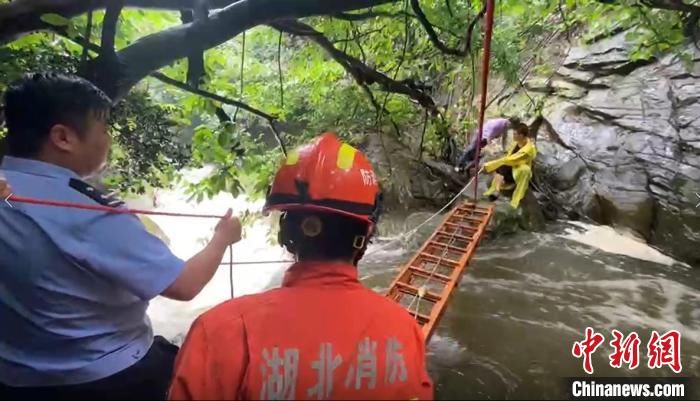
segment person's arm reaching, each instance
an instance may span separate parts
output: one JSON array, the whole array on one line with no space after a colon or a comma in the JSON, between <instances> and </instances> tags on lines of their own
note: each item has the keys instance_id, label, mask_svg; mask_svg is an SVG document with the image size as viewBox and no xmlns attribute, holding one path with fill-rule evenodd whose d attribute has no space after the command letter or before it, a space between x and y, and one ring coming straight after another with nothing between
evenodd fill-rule
<instances>
[{"instance_id":1,"label":"person's arm reaching","mask_svg":"<svg viewBox=\"0 0 700 401\"><path fill-rule=\"evenodd\" d=\"M519 151L513 154L509 154L505 156L487 163L484 166L485 171L489 173L494 171L499 167L504 165L514 167L524 162L528 162L532 161L533 155L532 144L528 144L523 146ZM511 149L507 152L510 153Z\"/></svg>"},{"instance_id":2,"label":"person's arm reaching","mask_svg":"<svg viewBox=\"0 0 700 401\"><path fill-rule=\"evenodd\" d=\"M188 301L194 298L212 278L219 266L227 247L241 240L241 225L239 219L232 216L232 211L229 209L227 213L218 223L213 237L203 250L187 260L182 271L177 278L161 295L175 300Z\"/></svg>"}]
</instances>

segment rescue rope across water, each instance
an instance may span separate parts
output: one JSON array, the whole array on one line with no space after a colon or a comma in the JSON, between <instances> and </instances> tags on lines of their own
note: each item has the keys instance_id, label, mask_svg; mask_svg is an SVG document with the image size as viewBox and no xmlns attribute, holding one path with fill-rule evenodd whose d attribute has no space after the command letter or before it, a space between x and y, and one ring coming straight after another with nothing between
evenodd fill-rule
<instances>
[{"instance_id":1,"label":"rescue rope across water","mask_svg":"<svg viewBox=\"0 0 700 401\"><path fill-rule=\"evenodd\" d=\"M7 199L8 201L46 206L61 207L77 209L99 211L116 214L131 214L154 215L158 215L178 217L207 218L213 218L220 219L224 217L223 215L200 214L194 213L185 213L167 212L148 210L125 208L117 208L99 205L90 205L72 202L47 200L24 197L12 194Z\"/></svg>"},{"instance_id":2,"label":"rescue rope across water","mask_svg":"<svg viewBox=\"0 0 700 401\"><path fill-rule=\"evenodd\" d=\"M409 238L420 230L424 226L436 217L442 213L451 205L468 189L478 176L478 175L483 169L482 167L459 192L439 210L433 214L424 221L417 226L411 230L405 233L383 245L376 249L374 249L370 252L369 252L364 256L368 256L376 253L399 241L405 240Z\"/></svg>"},{"instance_id":3,"label":"rescue rope across water","mask_svg":"<svg viewBox=\"0 0 700 401\"><path fill-rule=\"evenodd\" d=\"M99 205L90 205L74 202L58 201L25 197L12 194L7 199L8 201L54 207L60 207L76 209L99 211L116 214L149 215L155 215L177 217L222 219L223 215L159 211L129 208L116 208ZM440 209L418 225L409 231L373 250L364 255L367 256L374 254L400 241L406 240L418 232L420 229L442 213L460 197L475 181L482 168L477 173L459 192ZM222 262L221 265L227 266L231 267L235 265L253 265L287 263L293 263L293 260L246 261L244 262L233 262L233 254L229 248L229 262ZM233 274L231 269L230 276L230 281L233 282Z\"/></svg>"}]
</instances>

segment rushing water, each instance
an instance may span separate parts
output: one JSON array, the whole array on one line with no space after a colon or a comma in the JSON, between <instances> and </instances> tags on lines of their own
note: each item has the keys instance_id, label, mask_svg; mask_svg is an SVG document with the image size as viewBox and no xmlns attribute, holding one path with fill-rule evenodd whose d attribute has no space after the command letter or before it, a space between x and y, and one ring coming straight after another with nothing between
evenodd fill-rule
<instances>
[{"instance_id":1,"label":"rushing water","mask_svg":"<svg viewBox=\"0 0 700 401\"><path fill-rule=\"evenodd\" d=\"M584 376L582 360L574 358L571 351L574 342L583 340L585 328L589 326L605 336L605 342L593 356L594 376L672 376L670 368L647 369L646 345L653 329L661 334L676 329L682 334L681 355L684 376L700 378L700 269L681 264L641 243L621 235L609 228L561 222L550 226L545 233L524 233L482 242L428 347L429 369L436 385L437 397L443 399L467 398L486 399L566 398L563 378ZM179 342L194 318L200 313L230 297L229 269L223 266L204 291L193 302L181 303L160 298L153 301L149 310L156 332ZM366 285L379 291L385 290L400 265L406 261L437 224L437 220L408 240L396 241L388 246L382 241L372 246L360 267L360 274ZM172 249L183 258L194 255L211 234L215 221L154 217L155 221L169 238ZM279 284L286 262L260 265L239 265L232 270L236 296L258 292ZM245 239L234 247L234 261L283 260L289 258L280 248L268 242L266 222L262 222L247 230ZM612 328L628 334L635 330L641 338L640 367L634 370L610 368L608 361ZM260 208L260 204L248 204L224 194L195 206L175 191L159 195L160 207L170 210L196 210L222 214L232 204L235 211ZM416 213L408 218L388 217L382 227L382 236L389 237L409 230L428 217L428 213Z\"/></svg>"}]
</instances>

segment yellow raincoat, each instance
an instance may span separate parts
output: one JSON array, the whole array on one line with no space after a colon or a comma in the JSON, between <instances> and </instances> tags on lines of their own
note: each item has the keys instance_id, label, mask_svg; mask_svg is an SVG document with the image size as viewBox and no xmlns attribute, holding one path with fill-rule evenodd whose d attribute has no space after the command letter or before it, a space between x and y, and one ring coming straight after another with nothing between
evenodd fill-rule
<instances>
[{"instance_id":1,"label":"yellow raincoat","mask_svg":"<svg viewBox=\"0 0 700 401\"><path fill-rule=\"evenodd\" d=\"M514 208L518 208L520 202L526 194L532 174L532 164L537 154L537 150L532 140L528 140L528 143L515 153L510 155L517 145L515 141L507 151L505 156L495 160L485 163L484 168L486 172L490 173L502 166L511 166L513 170L513 176L515 183L515 189L512 194L511 205ZM495 179L491 183L490 188L483 194L488 197L497 191Z\"/></svg>"}]
</instances>

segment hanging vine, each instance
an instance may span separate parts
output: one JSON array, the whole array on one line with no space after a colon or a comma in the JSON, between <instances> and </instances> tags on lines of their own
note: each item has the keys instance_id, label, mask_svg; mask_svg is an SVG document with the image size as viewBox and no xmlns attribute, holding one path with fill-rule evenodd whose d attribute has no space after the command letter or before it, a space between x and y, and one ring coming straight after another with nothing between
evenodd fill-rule
<instances>
[{"instance_id":1,"label":"hanging vine","mask_svg":"<svg viewBox=\"0 0 700 401\"><path fill-rule=\"evenodd\" d=\"M240 84L240 88L239 101L243 101L244 93L244 71L245 59L246 37L246 33L245 30L242 34L242 44L241 55L240 78L239 76ZM237 106L233 116L233 120L234 124L237 120L237 117L239 109Z\"/></svg>"},{"instance_id":2,"label":"hanging vine","mask_svg":"<svg viewBox=\"0 0 700 401\"><path fill-rule=\"evenodd\" d=\"M277 54L278 68L279 79L280 95L280 109L284 109L284 90L283 77L281 63L281 51L283 35L283 32L280 31L279 34Z\"/></svg>"}]
</instances>

